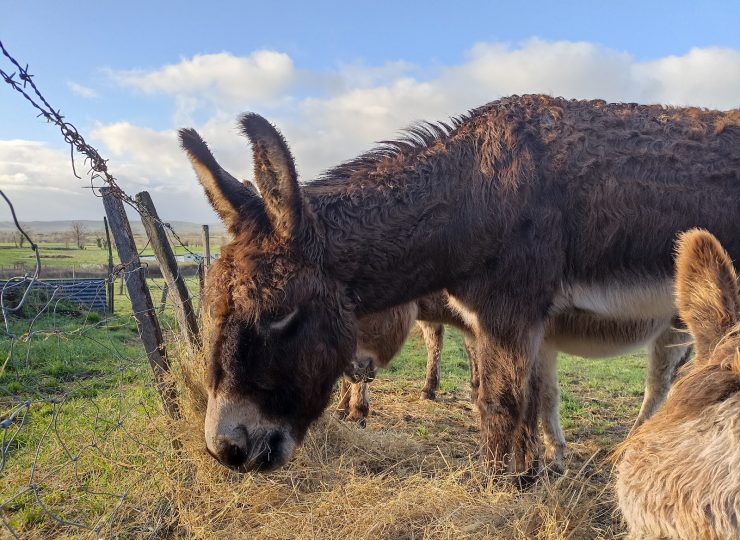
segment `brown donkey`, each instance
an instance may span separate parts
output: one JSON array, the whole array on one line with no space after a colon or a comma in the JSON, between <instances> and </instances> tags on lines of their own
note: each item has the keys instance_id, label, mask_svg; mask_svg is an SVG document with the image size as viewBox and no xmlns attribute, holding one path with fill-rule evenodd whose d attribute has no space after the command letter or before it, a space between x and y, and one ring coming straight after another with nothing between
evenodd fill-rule
<instances>
[{"instance_id":1,"label":"brown donkey","mask_svg":"<svg viewBox=\"0 0 740 540\"><path fill-rule=\"evenodd\" d=\"M241 129L251 141L259 196L223 171L195 131L181 130L181 141L210 200L234 237L211 268L206 291L214 319L204 440L208 449L220 462L239 470L270 469L285 463L329 402L333 386L356 350L357 318L412 300L436 290L447 289L463 319L475 331L482 460L497 470L509 465L518 471L533 471L537 464L538 354L547 319L554 314L588 312L611 318L671 318L675 310L672 298L672 243L677 233L699 225L715 233L735 257L740 253L740 228L736 204L740 197L740 113L581 101L531 95L495 101L447 124L429 124L412 128L405 139L393 141L333 169L314 182L299 186L293 159L282 136L264 118L250 113L241 118Z\"/></svg>"},{"instance_id":2,"label":"brown donkey","mask_svg":"<svg viewBox=\"0 0 740 540\"><path fill-rule=\"evenodd\" d=\"M634 538L677 539L740 539L740 285L730 259L718 241L709 233L697 230L686 233L679 240L676 267L676 294L680 313L695 341L697 358L688 371L674 386L663 408L629 437L617 452L618 458L616 485L619 505Z\"/></svg>"},{"instance_id":3,"label":"brown donkey","mask_svg":"<svg viewBox=\"0 0 740 540\"><path fill-rule=\"evenodd\" d=\"M652 415L665 398L676 370L688 360L690 350L685 333L673 327L679 321L646 319L625 320L605 319L584 313L568 313L554 316L548 319L543 340L538 355L541 394L540 411L545 439L546 458L553 470L562 470L566 443L560 420L560 392L557 373L557 352L563 352L593 358L615 356L647 346L650 352L643 404L634 425L633 430ZM384 311L361 318L358 322L358 354L346 373L353 384L344 378L340 390L341 399L338 408L348 420L364 424L369 411L369 400L367 382L373 378L377 369L386 367L405 341L415 315L421 328L428 353L426 376L422 397L433 399L439 384L444 323L462 330L468 358L473 358L475 346L471 331L449 305L447 293L438 292ZM471 396L475 403L478 384L475 369L471 369ZM477 363L471 360L471 368Z\"/></svg>"}]
</instances>

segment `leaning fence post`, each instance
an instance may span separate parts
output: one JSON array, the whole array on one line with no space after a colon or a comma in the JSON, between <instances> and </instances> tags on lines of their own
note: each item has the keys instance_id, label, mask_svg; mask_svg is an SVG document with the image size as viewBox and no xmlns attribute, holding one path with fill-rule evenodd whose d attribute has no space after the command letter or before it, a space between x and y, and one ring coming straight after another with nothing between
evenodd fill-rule
<instances>
[{"instance_id":1,"label":"leaning fence post","mask_svg":"<svg viewBox=\"0 0 740 540\"><path fill-rule=\"evenodd\" d=\"M144 209L141 218L152 248L158 261L167 286L167 290L171 291L174 301L175 314L184 337L193 347L197 347L199 340L199 330L196 315L194 311L185 282L179 272L175 257L167 238L166 232L160 221L151 197L148 192L144 191L136 194L136 201Z\"/></svg>"},{"instance_id":2,"label":"leaning fence post","mask_svg":"<svg viewBox=\"0 0 740 540\"><path fill-rule=\"evenodd\" d=\"M109 310L110 314L114 314L114 288L113 263L112 247L107 217L104 216L104 223L108 252L108 278L107 282L108 300Z\"/></svg>"},{"instance_id":3,"label":"leaning fence post","mask_svg":"<svg viewBox=\"0 0 740 540\"><path fill-rule=\"evenodd\" d=\"M176 390L169 376L169 364L160 327L155 313L153 304L140 261L129 222L122 202L113 189L108 187L101 187L101 192L106 213L114 238L120 261L125 265L127 276L126 283L135 319L149 362L154 374L155 382L166 412L173 418L179 418L179 410L176 398Z\"/></svg>"}]
</instances>

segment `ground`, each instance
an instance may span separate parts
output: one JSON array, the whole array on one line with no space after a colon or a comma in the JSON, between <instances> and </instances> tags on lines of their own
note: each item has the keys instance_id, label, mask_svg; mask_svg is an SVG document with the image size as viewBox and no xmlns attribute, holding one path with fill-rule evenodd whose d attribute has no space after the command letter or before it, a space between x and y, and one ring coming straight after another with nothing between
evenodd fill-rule
<instances>
[{"instance_id":1,"label":"ground","mask_svg":"<svg viewBox=\"0 0 740 540\"><path fill-rule=\"evenodd\" d=\"M492 481L477 465L478 433L476 413L469 401L468 372L460 335L452 328L446 332L441 390L435 403L420 399L426 354L419 336L412 335L401 353L371 386L372 411L365 430L337 419L331 410L315 425L293 461L285 469L266 475L240 475L227 471L204 452L202 440L203 395L202 390L203 352L189 350L179 341L170 307L161 317L183 409L183 419L170 422L163 414L125 295L117 298L117 313L111 316L83 312L61 301L36 319L15 319L10 328L16 339L0 339L0 422L3 429L0 454L0 537L41 538L192 538L526 538L618 539L625 534L613 501L608 453L624 438L639 409L646 366L643 353L598 361L561 356L562 416L569 447L567 469L563 477L545 472L535 486L521 492L507 482ZM150 280L155 303L159 297L162 280ZM43 300L30 309L32 315L43 307ZM197 293L197 280L190 279L189 288Z\"/></svg>"}]
</instances>

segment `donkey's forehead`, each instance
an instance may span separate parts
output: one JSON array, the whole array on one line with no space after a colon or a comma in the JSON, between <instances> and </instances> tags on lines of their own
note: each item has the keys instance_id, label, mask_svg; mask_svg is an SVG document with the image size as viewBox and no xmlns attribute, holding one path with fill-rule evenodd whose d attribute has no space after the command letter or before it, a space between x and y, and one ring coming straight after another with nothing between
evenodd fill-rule
<instances>
[{"instance_id":1,"label":"donkey's forehead","mask_svg":"<svg viewBox=\"0 0 740 540\"><path fill-rule=\"evenodd\" d=\"M266 312L282 311L283 306L293 308L294 304L302 302L314 296L320 291L325 289L326 284L321 282L311 270L283 253L245 253L232 248L224 250L221 258L213 265L209 274L210 301L218 304L230 306L228 311L239 311L248 318L259 318L262 313Z\"/></svg>"}]
</instances>

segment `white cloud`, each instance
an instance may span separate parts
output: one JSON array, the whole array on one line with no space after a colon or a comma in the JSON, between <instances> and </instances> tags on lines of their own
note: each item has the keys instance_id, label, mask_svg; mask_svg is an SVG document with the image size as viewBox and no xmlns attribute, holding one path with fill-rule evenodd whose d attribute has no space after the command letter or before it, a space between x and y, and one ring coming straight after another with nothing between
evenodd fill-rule
<instances>
[{"instance_id":1,"label":"white cloud","mask_svg":"<svg viewBox=\"0 0 740 540\"><path fill-rule=\"evenodd\" d=\"M51 148L42 142L23 140L0 140L0 187L11 200L20 220L52 219L66 219L78 209L87 217L91 208L89 204L95 200L85 188L89 183L74 177L71 166L69 152ZM0 220L11 220L9 211L4 203L0 207ZM76 161L78 175L82 167L81 160ZM97 213L102 212L102 205Z\"/></svg>"},{"instance_id":2,"label":"white cloud","mask_svg":"<svg viewBox=\"0 0 740 540\"><path fill-rule=\"evenodd\" d=\"M261 50L244 57L238 57L226 52L215 54L198 55L151 71L135 70L111 72L111 76L120 84L148 94L166 94L176 96L194 96L201 100L211 101L226 100L230 102L260 102L277 97L294 79L296 75L292 60L287 54L268 50Z\"/></svg>"},{"instance_id":3,"label":"white cloud","mask_svg":"<svg viewBox=\"0 0 740 540\"><path fill-rule=\"evenodd\" d=\"M322 170L369 148L375 141L395 137L399 129L418 119L442 120L505 95L540 92L568 97L702 106L725 109L740 106L740 51L718 48L693 49L685 54L638 63L630 54L583 42L547 42L535 38L517 46L484 42L473 46L461 64L426 69L401 61L374 66L355 64L341 66L331 72L296 69L288 54L261 50L241 58L228 53L198 56L150 71L129 71L112 73L118 83L142 93L170 95L176 112L172 128L159 131L125 122L97 126L92 134L103 155L111 158L110 168L130 193L149 188L164 218L213 221L192 171L177 143L175 128L194 125L208 142L221 163L239 177L251 176L248 144L236 129L236 111L257 110L280 127L291 144L302 179L309 180ZM30 168L8 168L0 168L0 184L21 186L45 182ZM66 173L68 161L59 166ZM45 162L44 155L32 161Z\"/></svg>"},{"instance_id":4,"label":"white cloud","mask_svg":"<svg viewBox=\"0 0 740 540\"><path fill-rule=\"evenodd\" d=\"M635 79L639 81L642 92L638 97L638 101L652 101L675 105L695 105L723 109L740 107L740 51L720 48L694 48L684 56L671 56L636 65L634 69Z\"/></svg>"},{"instance_id":5,"label":"white cloud","mask_svg":"<svg viewBox=\"0 0 740 540\"><path fill-rule=\"evenodd\" d=\"M71 81L67 81L67 86L72 92L74 94L85 99L95 99L98 97L98 93L93 89Z\"/></svg>"}]
</instances>

